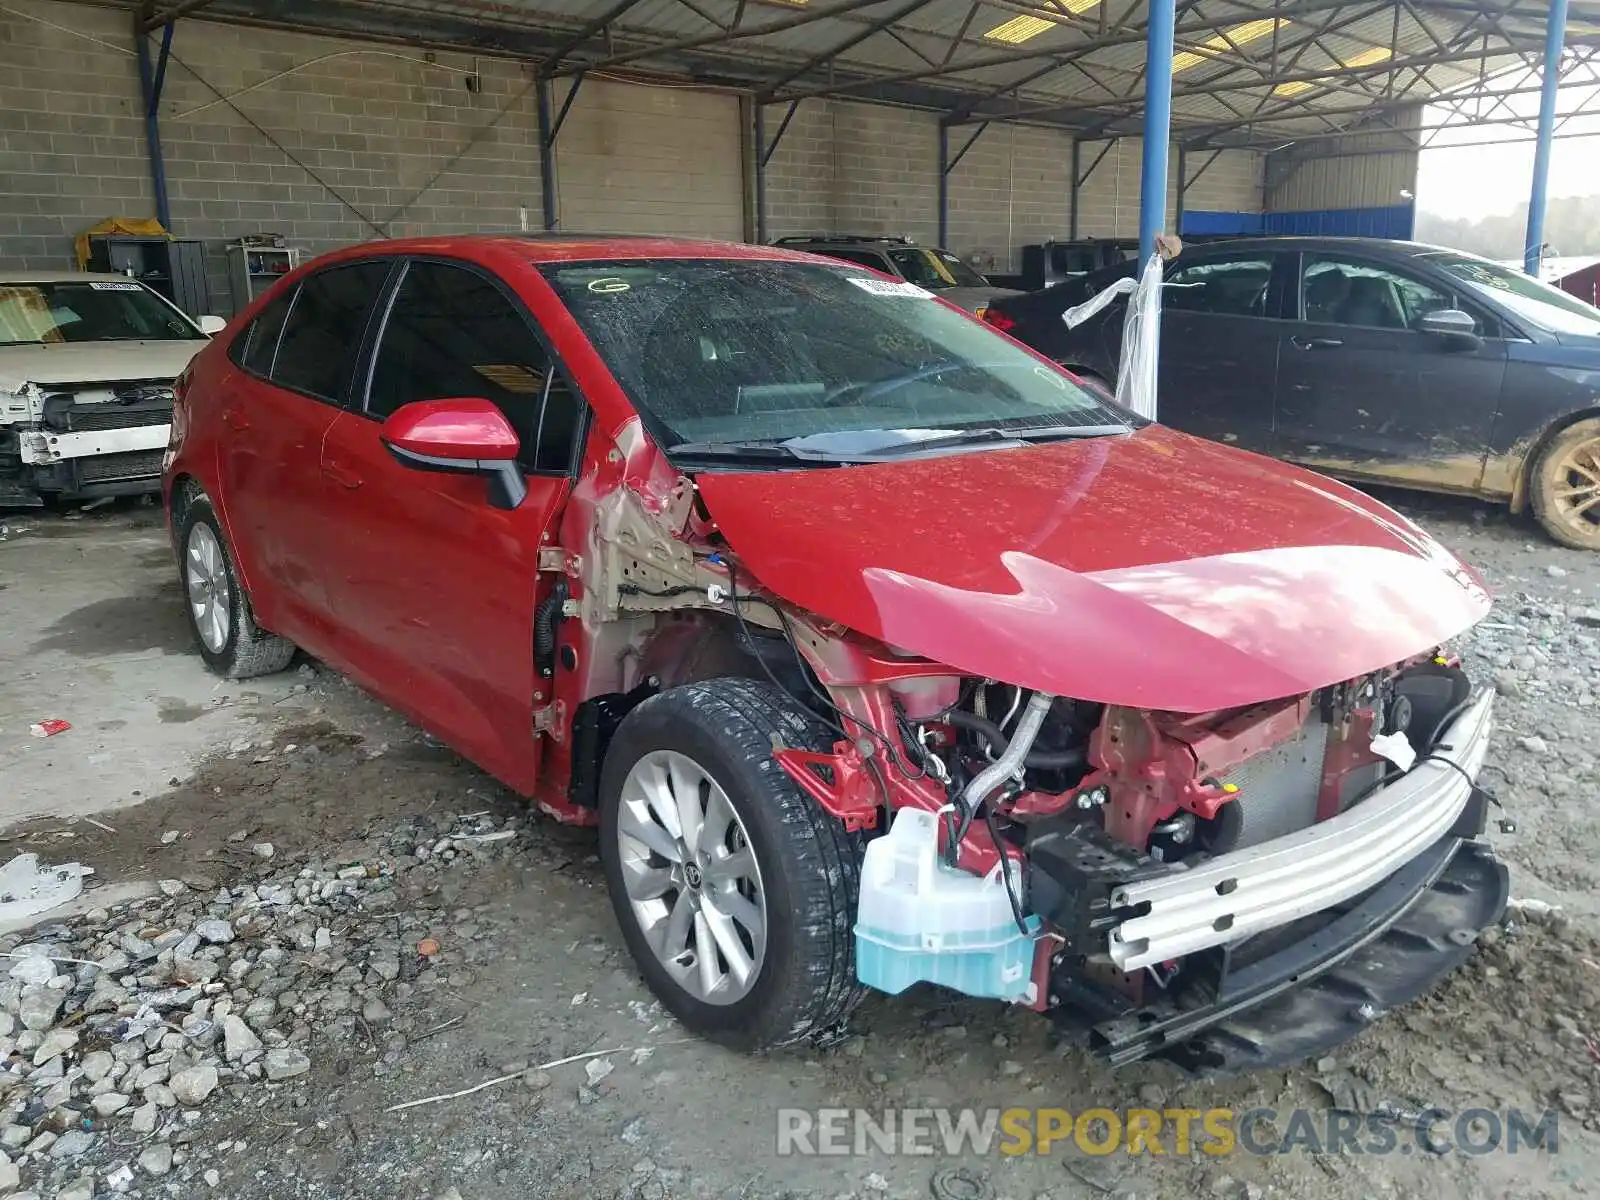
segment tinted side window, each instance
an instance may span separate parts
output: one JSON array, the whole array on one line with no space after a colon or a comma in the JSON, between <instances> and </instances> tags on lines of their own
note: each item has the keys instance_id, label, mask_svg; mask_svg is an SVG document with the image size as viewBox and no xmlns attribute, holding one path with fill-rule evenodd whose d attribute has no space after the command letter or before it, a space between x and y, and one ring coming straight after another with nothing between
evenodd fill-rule
<instances>
[{"instance_id":1,"label":"tinted side window","mask_svg":"<svg viewBox=\"0 0 1600 1200\"><path fill-rule=\"evenodd\" d=\"M270 376L274 359L286 318L297 289L292 288L262 310L230 348L237 363L250 372L265 377Z\"/></svg>"},{"instance_id":2,"label":"tinted side window","mask_svg":"<svg viewBox=\"0 0 1600 1200\"><path fill-rule=\"evenodd\" d=\"M948 286L947 281L940 277L938 273L921 250L891 250L888 255L897 268L896 273L913 283L926 288L942 288Z\"/></svg>"},{"instance_id":3,"label":"tinted side window","mask_svg":"<svg viewBox=\"0 0 1600 1200\"><path fill-rule=\"evenodd\" d=\"M826 249L813 251L833 258L857 264L888 274L897 274L881 254L865 251Z\"/></svg>"},{"instance_id":4,"label":"tinted side window","mask_svg":"<svg viewBox=\"0 0 1600 1200\"><path fill-rule=\"evenodd\" d=\"M1215 258L1180 266L1163 281L1162 306L1176 310L1221 315L1260 317L1268 316L1267 298L1274 262L1269 254L1225 258Z\"/></svg>"},{"instance_id":5,"label":"tinted side window","mask_svg":"<svg viewBox=\"0 0 1600 1200\"><path fill-rule=\"evenodd\" d=\"M1455 307L1454 294L1410 275L1385 266L1334 255L1306 255L1301 295L1307 321L1383 329L1415 329L1426 313Z\"/></svg>"},{"instance_id":6,"label":"tinted side window","mask_svg":"<svg viewBox=\"0 0 1600 1200\"><path fill-rule=\"evenodd\" d=\"M381 419L408 402L472 396L489 400L501 409L522 444L518 460L527 471L568 471L581 425L582 402L553 366L551 358L516 305L486 278L465 268L435 263L412 262L395 296L375 356L366 412Z\"/></svg>"},{"instance_id":7,"label":"tinted side window","mask_svg":"<svg viewBox=\"0 0 1600 1200\"><path fill-rule=\"evenodd\" d=\"M388 276L391 265L388 261L372 261L330 268L308 278L301 285L284 326L271 376L276 384L338 403L346 395L360 348L370 308Z\"/></svg>"}]
</instances>

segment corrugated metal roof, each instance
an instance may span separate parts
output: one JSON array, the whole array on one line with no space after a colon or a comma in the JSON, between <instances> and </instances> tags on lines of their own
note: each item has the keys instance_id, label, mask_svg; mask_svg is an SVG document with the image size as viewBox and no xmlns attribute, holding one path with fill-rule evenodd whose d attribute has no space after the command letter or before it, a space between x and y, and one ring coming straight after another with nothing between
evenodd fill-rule
<instances>
[{"instance_id":1,"label":"corrugated metal roof","mask_svg":"<svg viewBox=\"0 0 1600 1200\"><path fill-rule=\"evenodd\" d=\"M219 0L207 11L352 32L369 23L374 33L438 40L453 30L485 47L541 57L587 27L593 34L566 52L559 70L593 67L711 77L778 99L829 93L1000 119L1023 119L1110 132L1138 122L1145 48L1141 35L1148 0L980 0L735 0L358 0ZM1280 0L1271 7L1245 0L1208 0L1203 16L1193 6L1179 16L1178 46L1201 52L1203 61L1186 60L1175 78L1173 109L1177 133L1279 141L1353 126L1376 109L1390 109L1470 84L1518 61L1516 49L1537 49L1545 0L1518 0L1514 19L1489 0L1483 13L1458 0L1445 9L1406 1L1380 11L1342 0ZM1573 0L1571 42L1600 46L1600 0ZM1041 17L1042 31L1013 45L986 39L983 34L1021 15ZM1219 40L1219 32L1244 28L1262 35L1236 47ZM1282 18L1271 37L1261 31L1263 14Z\"/></svg>"}]
</instances>

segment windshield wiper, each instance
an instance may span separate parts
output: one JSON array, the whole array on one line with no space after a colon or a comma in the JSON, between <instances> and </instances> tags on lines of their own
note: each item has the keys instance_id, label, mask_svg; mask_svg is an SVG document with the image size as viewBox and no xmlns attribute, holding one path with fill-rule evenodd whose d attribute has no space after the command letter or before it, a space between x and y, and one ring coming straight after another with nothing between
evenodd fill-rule
<instances>
[{"instance_id":1,"label":"windshield wiper","mask_svg":"<svg viewBox=\"0 0 1600 1200\"><path fill-rule=\"evenodd\" d=\"M908 457L927 450L938 450L967 445L1022 445L1034 442L1119 435L1132 432L1127 426L1115 424L1073 426L1056 424L1012 428L988 426L952 431L931 437L917 438L914 431L902 439L894 439L895 430L865 430L801 436L782 441L742 440L723 442L683 442L668 448L667 454L675 460L712 460L753 463L810 463L836 465L873 462ZM873 434L885 435L874 440Z\"/></svg>"},{"instance_id":2,"label":"windshield wiper","mask_svg":"<svg viewBox=\"0 0 1600 1200\"><path fill-rule=\"evenodd\" d=\"M996 443L1028 443L1119 435L1131 432L1129 427L1117 424L1079 426L1053 425L1017 427L987 426L957 431L943 436L923 439L909 439L901 443L883 444L861 453L863 458L904 457L923 451L940 449L954 446Z\"/></svg>"},{"instance_id":3,"label":"windshield wiper","mask_svg":"<svg viewBox=\"0 0 1600 1200\"><path fill-rule=\"evenodd\" d=\"M777 462L792 463L798 461L835 463L839 461L835 456L786 445L780 442L756 440L737 440L725 442L682 442L667 448L667 455L674 459L722 460L748 462Z\"/></svg>"}]
</instances>

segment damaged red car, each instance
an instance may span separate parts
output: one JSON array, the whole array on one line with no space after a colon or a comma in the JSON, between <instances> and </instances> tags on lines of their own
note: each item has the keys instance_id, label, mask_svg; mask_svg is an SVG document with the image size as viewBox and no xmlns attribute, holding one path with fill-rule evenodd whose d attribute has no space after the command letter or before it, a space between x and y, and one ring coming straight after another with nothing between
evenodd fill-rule
<instances>
[{"instance_id":1,"label":"damaged red car","mask_svg":"<svg viewBox=\"0 0 1600 1200\"><path fill-rule=\"evenodd\" d=\"M745 1047L831 1035L865 994L925 981L1053 1014L1117 1064L1159 1055L1198 1070L1250 1069L1319 1054L1461 965L1507 904L1507 873L1485 842L1491 798L1475 784L1488 744L1492 690L1476 687L1445 646L1489 607L1479 578L1413 523L1340 482L1140 420L1023 346L916 287L852 265L780 249L672 240L553 236L396 241L332 253L284 278L197 356L179 382L164 488L185 598L205 662L234 679L285 668L299 646L358 682L560 821L594 824L621 932L651 989L693 1031Z\"/></svg>"}]
</instances>

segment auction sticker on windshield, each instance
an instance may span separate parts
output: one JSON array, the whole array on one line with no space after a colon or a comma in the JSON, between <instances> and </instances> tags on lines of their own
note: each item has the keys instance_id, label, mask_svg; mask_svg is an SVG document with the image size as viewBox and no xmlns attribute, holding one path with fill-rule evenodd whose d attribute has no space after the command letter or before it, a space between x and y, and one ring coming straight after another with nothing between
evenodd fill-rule
<instances>
[{"instance_id":1,"label":"auction sticker on windshield","mask_svg":"<svg viewBox=\"0 0 1600 1200\"><path fill-rule=\"evenodd\" d=\"M914 284L902 281L899 282L853 275L847 277L852 284L874 295L926 298L933 298L933 293Z\"/></svg>"},{"instance_id":2,"label":"auction sticker on windshield","mask_svg":"<svg viewBox=\"0 0 1600 1200\"><path fill-rule=\"evenodd\" d=\"M101 291L129 291L136 292L141 290L141 285L135 282L110 282L92 281L89 285L92 290Z\"/></svg>"}]
</instances>

